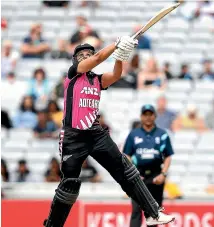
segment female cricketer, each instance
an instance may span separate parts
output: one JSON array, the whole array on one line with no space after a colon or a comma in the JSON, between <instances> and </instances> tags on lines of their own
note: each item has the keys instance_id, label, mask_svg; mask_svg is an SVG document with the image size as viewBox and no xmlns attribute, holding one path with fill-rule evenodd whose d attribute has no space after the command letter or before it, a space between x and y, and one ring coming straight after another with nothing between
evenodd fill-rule
<instances>
[{"instance_id":1,"label":"female cricketer","mask_svg":"<svg viewBox=\"0 0 214 227\"><path fill-rule=\"evenodd\" d=\"M116 145L112 140L108 132L101 127L98 122L99 114L99 105L101 90L105 89L118 80L119 80L122 72L122 61L127 61L131 53L139 42L128 36L124 36L117 39L117 41L96 53L94 47L88 44L82 44L77 46L74 52L73 59L73 65L69 68L68 75L64 82L64 108L63 129L61 129L59 146L61 155L61 169L63 177L55 193L48 218L44 222L44 226L49 227L63 227L69 213L79 194L81 183L79 176L82 164L86 158L90 155L108 171L129 197L136 201L144 212L146 217L147 225L163 224L171 222L174 218L170 215L164 214L158 204L152 196L143 182L139 173L135 166L131 163L125 155L121 153ZM107 59L113 53L114 58L116 59L113 72L109 72L98 75L90 71L95 67Z\"/></svg>"}]
</instances>

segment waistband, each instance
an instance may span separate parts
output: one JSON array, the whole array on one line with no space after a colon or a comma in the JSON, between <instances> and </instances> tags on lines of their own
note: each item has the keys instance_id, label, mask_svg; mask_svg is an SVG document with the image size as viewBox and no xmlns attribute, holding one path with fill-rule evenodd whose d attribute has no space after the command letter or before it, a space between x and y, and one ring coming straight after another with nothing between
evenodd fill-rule
<instances>
[{"instance_id":1,"label":"waistband","mask_svg":"<svg viewBox=\"0 0 214 227\"><path fill-rule=\"evenodd\" d=\"M102 130L102 127L98 124L96 125L94 125L90 128L85 130L69 127L71 126L64 126L63 125L62 130L65 130L71 132L85 133L90 132L96 130Z\"/></svg>"},{"instance_id":2,"label":"waistband","mask_svg":"<svg viewBox=\"0 0 214 227\"><path fill-rule=\"evenodd\" d=\"M161 166L155 166L157 167L152 167L148 168L150 167L144 168L139 167L138 169L141 175L145 176L149 176L159 173L161 173Z\"/></svg>"}]
</instances>

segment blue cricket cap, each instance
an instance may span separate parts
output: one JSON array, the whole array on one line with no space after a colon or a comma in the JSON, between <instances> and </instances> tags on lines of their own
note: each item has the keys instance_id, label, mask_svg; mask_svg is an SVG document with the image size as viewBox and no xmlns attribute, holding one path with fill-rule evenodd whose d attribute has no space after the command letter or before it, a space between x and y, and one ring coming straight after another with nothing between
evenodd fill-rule
<instances>
[{"instance_id":1,"label":"blue cricket cap","mask_svg":"<svg viewBox=\"0 0 214 227\"><path fill-rule=\"evenodd\" d=\"M149 111L155 114L156 114L156 112L154 106L149 104L147 104L143 106L141 110L141 114L143 114L147 111Z\"/></svg>"}]
</instances>

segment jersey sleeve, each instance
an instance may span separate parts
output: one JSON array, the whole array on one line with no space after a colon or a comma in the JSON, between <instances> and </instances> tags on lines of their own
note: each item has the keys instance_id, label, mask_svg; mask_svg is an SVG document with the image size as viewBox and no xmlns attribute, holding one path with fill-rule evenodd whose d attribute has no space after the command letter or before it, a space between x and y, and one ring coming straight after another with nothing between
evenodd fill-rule
<instances>
[{"instance_id":1,"label":"jersey sleeve","mask_svg":"<svg viewBox=\"0 0 214 227\"><path fill-rule=\"evenodd\" d=\"M127 138L125 142L124 148L123 149L123 153L127 155L132 156L134 152L134 143L133 138L131 133L130 133Z\"/></svg>"},{"instance_id":2,"label":"jersey sleeve","mask_svg":"<svg viewBox=\"0 0 214 227\"><path fill-rule=\"evenodd\" d=\"M102 78L103 74L99 74L98 76L97 74L99 81L101 90L107 90L109 88L107 87L108 88L103 88L102 85Z\"/></svg>"},{"instance_id":3,"label":"jersey sleeve","mask_svg":"<svg viewBox=\"0 0 214 227\"><path fill-rule=\"evenodd\" d=\"M161 139L162 145L161 144L163 154L165 158L174 154L173 147L172 149L171 141L168 134L166 133L162 135Z\"/></svg>"},{"instance_id":4,"label":"jersey sleeve","mask_svg":"<svg viewBox=\"0 0 214 227\"><path fill-rule=\"evenodd\" d=\"M69 68L68 73L68 78L71 79L75 76L77 75L77 71L78 63L77 61L74 61L73 65Z\"/></svg>"}]
</instances>

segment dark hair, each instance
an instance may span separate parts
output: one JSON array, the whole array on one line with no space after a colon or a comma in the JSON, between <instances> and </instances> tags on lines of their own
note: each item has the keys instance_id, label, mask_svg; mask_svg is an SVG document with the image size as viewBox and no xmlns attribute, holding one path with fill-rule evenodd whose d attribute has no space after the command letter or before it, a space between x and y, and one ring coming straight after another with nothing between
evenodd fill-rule
<instances>
[{"instance_id":1,"label":"dark hair","mask_svg":"<svg viewBox=\"0 0 214 227\"><path fill-rule=\"evenodd\" d=\"M32 106L30 110L34 113L38 112L36 111L35 107L34 98L33 100L32 96L24 96L20 105L20 108L19 109L24 112L25 111L26 111L24 104L25 100L28 98L30 98L32 101Z\"/></svg>"},{"instance_id":2,"label":"dark hair","mask_svg":"<svg viewBox=\"0 0 214 227\"><path fill-rule=\"evenodd\" d=\"M60 164L57 158L53 157L52 157L49 163L49 166L46 172L45 173L45 177L48 177L50 175L52 166L52 162L56 162L58 166L58 172L57 170L58 173L57 174L61 177L59 178L63 178L63 176L60 169Z\"/></svg>"},{"instance_id":3,"label":"dark hair","mask_svg":"<svg viewBox=\"0 0 214 227\"><path fill-rule=\"evenodd\" d=\"M26 164L26 160L22 159L18 161L19 165L24 164L25 165Z\"/></svg>"},{"instance_id":4,"label":"dark hair","mask_svg":"<svg viewBox=\"0 0 214 227\"><path fill-rule=\"evenodd\" d=\"M132 129L135 129L140 127L141 123L140 121L133 121L132 124Z\"/></svg>"},{"instance_id":5,"label":"dark hair","mask_svg":"<svg viewBox=\"0 0 214 227\"><path fill-rule=\"evenodd\" d=\"M1 159L1 165L5 170L4 176L5 176L6 181L9 181L10 174L9 173L6 162L4 161L6 160Z\"/></svg>"},{"instance_id":6,"label":"dark hair","mask_svg":"<svg viewBox=\"0 0 214 227\"><path fill-rule=\"evenodd\" d=\"M52 162L56 162L59 166L59 162L57 158L56 157L52 157L50 161L50 165Z\"/></svg>"},{"instance_id":7,"label":"dark hair","mask_svg":"<svg viewBox=\"0 0 214 227\"><path fill-rule=\"evenodd\" d=\"M45 69L39 68L38 68L34 71L33 78L36 79L36 75L39 73L41 73L43 76L43 80L47 79L46 78L46 74L44 70Z\"/></svg>"},{"instance_id":8,"label":"dark hair","mask_svg":"<svg viewBox=\"0 0 214 227\"><path fill-rule=\"evenodd\" d=\"M187 67L189 66L186 64L182 64L181 67L183 70L186 66Z\"/></svg>"},{"instance_id":9,"label":"dark hair","mask_svg":"<svg viewBox=\"0 0 214 227\"><path fill-rule=\"evenodd\" d=\"M57 158L53 157L54 158L51 158L50 162L49 171L52 167L52 163L55 162L57 165L58 169L58 173L60 176L61 178L60 164Z\"/></svg>"},{"instance_id":10,"label":"dark hair","mask_svg":"<svg viewBox=\"0 0 214 227\"><path fill-rule=\"evenodd\" d=\"M169 62L165 62L164 65L165 67L169 67L170 65L170 63Z\"/></svg>"},{"instance_id":11,"label":"dark hair","mask_svg":"<svg viewBox=\"0 0 214 227\"><path fill-rule=\"evenodd\" d=\"M26 165L27 163L28 162L24 159L20 159L18 162L19 166L22 165ZM25 173L28 174L30 173L30 171L26 166L26 170ZM18 168L17 171L18 172L19 172Z\"/></svg>"},{"instance_id":12,"label":"dark hair","mask_svg":"<svg viewBox=\"0 0 214 227\"><path fill-rule=\"evenodd\" d=\"M49 112L50 105L53 104L56 106L56 110L58 111L62 111L61 110L59 107L58 103L54 100L50 100L47 105L47 112Z\"/></svg>"}]
</instances>

